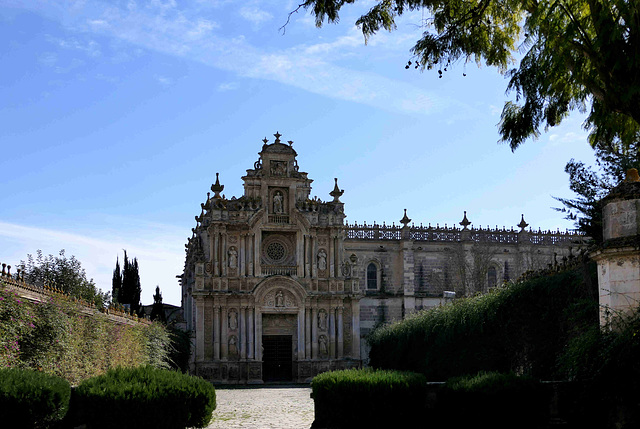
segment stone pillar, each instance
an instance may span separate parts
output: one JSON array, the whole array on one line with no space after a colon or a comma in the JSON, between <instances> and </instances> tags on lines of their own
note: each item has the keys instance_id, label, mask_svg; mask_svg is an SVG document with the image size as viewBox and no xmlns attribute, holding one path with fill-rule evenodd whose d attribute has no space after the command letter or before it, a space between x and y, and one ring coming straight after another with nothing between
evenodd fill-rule
<instances>
[{"instance_id":1,"label":"stone pillar","mask_svg":"<svg viewBox=\"0 0 640 429\"><path fill-rule=\"evenodd\" d=\"M255 319L255 333L256 331L255 338L255 356L256 360L261 361L262 359L262 313L256 308Z\"/></svg>"},{"instance_id":2,"label":"stone pillar","mask_svg":"<svg viewBox=\"0 0 640 429\"><path fill-rule=\"evenodd\" d=\"M298 312L297 331L297 357L299 361L304 360L305 358L305 334L304 336L305 330L305 312L304 307L301 306Z\"/></svg>"},{"instance_id":3,"label":"stone pillar","mask_svg":"<svg viewBox=\"0 0 640 429\"><path fill-rule=\"evenodd\" d=\"M604 207L603 212L603 232L604 244L602 248L591 255L598 265L599 300L600 308L600 321L602 326L609 326L613 316L625 314L635 310L640 304L640 253L636 244L640 239L640 180L636 169L632 169L627 172L627 179L611 190L610 194L601 201Z\"/></svg>"},{"instance_id":4,"label":"stone pillar","mask_svg":"<svg viewBox=\"0 0 640 429\"><path fill-rule=\"evenodd\" d=\"M317 278L317 256L316 258L317 250L317 238L314 233L311 237L311 275L313 278Z\"/></svg>"},{"instance_id":5,"label":"stone pillar","mask_svg":"<svg viewBox=\"0 0 640 429\"><path fill-rule=\"evenodd\" d=\"M214 317L213 321L214 325L214 360L220 360L220 339L221 335L220 316L220 307L216 301L214 309Z\"/></svg>"},{"instance_id":6,"label":"stone pillar","mask_svg":"<svg viewBox=\"0 0 640 429\"><path fill-rule=\"evenodd\" d=\"M246 242L246 235L241 233L239 240L239 268L238 276L242 277L246 276L246 250L245 246Z\"/></svg>"},{"instance_id":7,"label":"stone pillar","mask_svg":"<svg viewBox=\"0 0 640 429\"><path fill-rule=\"evenodd\" d=\"M222 266L221 275L225 277L227 276L228 268L228 257L227 234L225 231L223 234L222 232L221 257L221 262Z\"/></svg>"},{"instance_id":8,"label":"stone pillar","mask_svg":"<svg viewBox=\"0 0 640 429\"><path fill-rule=\"evenodd\" d=\"M214 336L213 327L213 298L206 298L204 305L204 341L205 351L204 355L206 360L211 360L213 357L213 340Z\"/></svg>"},{"instance_id":9,"label":"stone pillar","mask_svg":"<svg viewBox=\"0 0 640 429\"><path fill-rule=\"evenodd\" d=\"M213 239L214 243L213 248L213 261L212 261L214 269L214 276L220 276L220 254L219 233L217 229L218 228L214 228L214 234Z\"/></svg>"},{"instance_id":10,"label":"stone pillar","mask_svg":"<svg viewBox=\"0 0 640 429\"><path fill-rule=\"evenodd\" d=\"M339 359L343 358L344 345L343 326L343 308L341 304L337 310L338 315L337 326L337 358Z\"/></svg>"},{"instance_id":11,"label":"stone pillar","mask_svg":"<svg viewBox=\"0 0 640 429\"><path fill-rule=\"evenodd\" d=\"M254 313L255 309L250 307L248 310L248 359L253 360L255 356L254 331L255 333L254 317Z\"/></svg>"},{"instance_id":12,"label":"stone pillar","mask_svg":"<svg viewBox=\"0 0 640 429\"><path fill-rule=\"evenodd\" d=\"M311 359L311 346L312 342L311 337L311 326L312 322L311 311L309 304L307 304L305 310L305 353L306 359Z\"/></svg>"},{"instance_id":13,"label":"stone pillar","mask_svg":"<svg viewBox=\"0 0 640 429\"><path fill-rule=\"evenodd\" d=\"M201 297L198 297L196 304L196 361L200 362L204 360L204 338L205 334L204 325L204 303Z\"/></svg>"},{"instance_id":14,"label":"stone pillar","mask_svg":"<svg viewBox=\"0 0 640 429\"><path fill-rule=\"evenodd\" d=\"M331 234L330 234L328 238L327 247L327 265L326 269L327 269L329 274L328 277L333 279L334 275L334 259L333 238Z\"/></svg>"},{"instance_id":15,"label":"stone pillar","mask_svg":"<svg viewBox=\"0 0 640 429\"><path fill-rule=\"evenodd\" d=\"M226 360L228 356L228 315L226 303L224 303L221 310L221 339L220 337L221 345L221 359Z\"/></svg>"},{"instance_id":16,"label":"stone pillar","mask_svg":"<svg viewBox=\"0 0 640 429\"><path fill-rule=\"evenodd\" d=\"M335 307L332 306L330 307L328 324L329 334L329 358L335 358L336 350L336 332Z\"/></svg>"},{"instance_id":17,"label":"stone pillar","mask_svg":"<svg viewBox=\"0 0 640 429\"><path fill-rule=\"evenodd\" d=\"M351 300L352 324L352 357L357 359L361 359L360 352L360 310L359 301L355 300Z\"/></svg>"},{"instance_id":18,"label":"stone pillar","mask_svg":"<svg viewBox=\"0 0 640 429\"><path fill-rule=\"evenodd\" d=\"M247 346L246 323L246 318L245 320L247 306L241 305L239 309L240 313L239 318L239 345L240 358L243 360L246 360L247 354Z\"/></svg>"},{"instance_id":19,"label":"stone pillar","mask_svg":"<svg viewBox=\"0 0 640 429\"><path fill-rule=\"evenodd\" d=\"M312 313L312 359L318 359L318 324L317 319L318 315L317 302L313 302Z\"/></svg>"}]
</instances>

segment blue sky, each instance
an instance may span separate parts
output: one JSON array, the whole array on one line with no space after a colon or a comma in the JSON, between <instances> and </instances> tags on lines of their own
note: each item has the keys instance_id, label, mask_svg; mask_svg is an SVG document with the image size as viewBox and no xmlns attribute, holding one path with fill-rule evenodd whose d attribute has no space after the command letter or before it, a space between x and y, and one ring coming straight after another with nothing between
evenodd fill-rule
<instances>
[{"instance_id":1,"label":"blue sky","mask_svg":"<svg viewBox=\"0 0 640 429\"><path fill-rule=\"evenodd\" d=\"M139 261L144 303L150 303L155 286L160 285L165 302L180 305L180 292L176 277L184 265L184 245L217 172L227 197L243 195L241 178L257 159L264 136L272 141L277 130L297 149L299 166L314 180L312 194L326 200L337 176L348 221L397 223L405 208L415 223L459 223L465 210L474 226L516 226L522 213L534 229L568 229L573 225L551 208L559 206L552 196L571 197L564 165L571 158L594 162L582 125L583 115L577 114L513 152L499 141L497 126L502 105L513 95L505 95L506 81L495 69L461 64L451 67L440 80L436 73L404 68L413 42L419 37L421 13L404 16L395 32L376 35L366 44L353 22L371 3L345 9L340 24L316 29L313 17L303 12L293 14L284 34L280 29L298 3L277 1L58 1L0 0L0 172L0 261L14 265L36 250L56 254L61 249L76 256L100 288L108 291L116 258L125 249Z\"/></svg>"}]
</instances>

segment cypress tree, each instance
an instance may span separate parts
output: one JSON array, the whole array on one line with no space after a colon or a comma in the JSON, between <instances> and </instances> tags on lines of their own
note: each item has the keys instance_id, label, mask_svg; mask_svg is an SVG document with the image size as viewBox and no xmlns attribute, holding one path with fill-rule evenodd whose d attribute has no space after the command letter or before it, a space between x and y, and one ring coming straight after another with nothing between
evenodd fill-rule
<instances>
[{"instance_id":1,"label":"cypress tree","mask_svg":"<svg viewBox=\"0 0 640 429\"><path fill-rule=\"evenodd\" d=\"M121 270L120 271L119 259L117 258L116 266L113 273L112 286L112 301L115 303L119 302L121 296L122 288L122 284L123 280Z\"/></svg>"},{"instance_id":2,"label":"cypress tree","mask_svg":"<svg viewBox=\"0 0 640 429\"><path fill-rule=\"evenodd\" d=\"M131 313L139 314L141 306L140 300L141 288L137 258L129 259L126 250L124 252L124 257L123 268L121 274L120 287L118 291L117 301L121 304L129 306ZM116 281L116 273L114 270L114 285ZM119 266L117 262L116 269L119 272Z\"/></svg>"},{"instance_id":3,"label":"cypress tree","mask_svg":"<svg viewBox=\"0 0 640 429\"><path fill-rule=\"evenodd\" d=\"M154 301L152 308L151 314L150 316L151 320L159 320L166 324L166 319L163 307L162 297L159 286L156 287L156 292L153 297Z\"/></svg>"}]
</instances>

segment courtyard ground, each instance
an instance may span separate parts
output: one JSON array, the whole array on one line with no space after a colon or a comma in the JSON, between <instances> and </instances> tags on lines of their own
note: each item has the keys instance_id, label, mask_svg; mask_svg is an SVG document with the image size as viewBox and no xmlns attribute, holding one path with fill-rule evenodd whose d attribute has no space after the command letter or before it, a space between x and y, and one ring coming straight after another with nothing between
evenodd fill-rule
<instances>
[{"instance_id":1,"label":"courtyard ground","mask_svg":"<svg viewBox=\"0 0 640 429\"><path fill-rule=\"evenodd\" d=\"M213 421L206 429L266 429L270 428L285 429L306 429L310 427L314 419L313 401L310 397L311 388L307 386L267 386L269 387L235 388L216 388L217 407L213 414Z\"/></svg>"}]
</instances>

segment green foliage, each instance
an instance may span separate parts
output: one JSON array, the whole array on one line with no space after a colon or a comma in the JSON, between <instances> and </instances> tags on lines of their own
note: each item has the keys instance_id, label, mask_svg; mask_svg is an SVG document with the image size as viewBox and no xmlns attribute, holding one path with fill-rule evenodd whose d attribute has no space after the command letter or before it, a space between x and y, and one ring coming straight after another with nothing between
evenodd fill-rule
<instances>
[{"instance_id":1,"label":"green foliage","mask_svg":"<svg viewBox=\"0 0 640 429\"><path fill-rule=\"evenodd\" d=\"M537 428L548 419L548 397L540 382L528 377L521 377L511 373L481 372L472 376L453 378L447 381L446 385L441 394L441 410L446 416L448 426L455 427L487 426L494 428ZM458 411L464 409L463 413Z\"/></svg>"},{"instance_id":2,"label":"green foliage","mask_svg":"<svg viewBox=\"0 0 640 429\"><path fill-rule=\"evenodd\" d=\"M61 249L58 256L49 255L45 257L41 250L37 250L35 259L31 254L27 254L27 261L20 261L20 268L24 273L24 282L41 287L45 285L59 289L69 295L95 304L97 308L102 308L109 299L108 293L104 293L96 287L93 279L87 280L86 273L81 264L73 255L69 258L66 257L64 249Z\"/></svg>"},{"instance_id":3,"label":"green foliage","mask_svg":"<svg viewBox=\"0 0 640 429\"><path fill-rule=\"evenodd\" d=\"M153 295L154 301L151 312L150 316L151 320L158 320L161 322L166 323L166 316L164 310L162 299L162 295L159 287L157 285L155 294Z\"/></svg>"},{"instance_id":4,"label":"green foliage","mask_svg":"<svg viewBox=\"0 0 640 429\"><path fill-rule=\"evenodd\" d=\"M576 405L571 419L580 427L623 428L635 428L640 426L640 405L637 400L640 396L640 310L636 310L632 315L616 317L614 326L601 329L595 327L585 331L571 341L561 360L563 370L579 387L574 394Z\"/></svg>"},{"instance_id":5,"label":"green foliage","mask_svg":"<svg viewBox=\"0 0 640 429\"><path fill-rule=\"evenodd\" d=\"M3 427L19 428L43 428L55 424L63 419L68 412L71 392L69 383L61 378L34 371L14 368L0 369L0 413Z\"/></svg>"},{"instance_id":6,"label":"green foliage","mask_svg":"<svg viewBox=\"0 0 640 429\"><path fill-rule=\"evenodd\" d=\"M204 427L208 425L216 405L215 389L210 383L200 378L186 375L173 371L156 369L149 366L134 368L118 368L109 370L106 374L86 380L76 390L75 403L77 407L77 416L79 423L85 423L89 429L96 428L125 428L156 427L169 428Z\"/></svg>"},{"instance_id":7,"label":"green foliage","mask_svg":"<svg viewBox=\"0 0 640 429\"><path fill-rule=\"evenodd\" d=\"M486 294L455 301L450 304L417 313L402 321L380 327L369 335L371 367L420 372L430 379L443 381L452 377L476 373L482 371L516 372L542 379L552 379L558 375L557 359L569 340L576 335L576 330L586 325L597 325L598 321L595 272L595 264L591 263L579 268L497 288Z\"/></svg>"},{"instance_id":8,"label":"green foliage","mask_svg":"<svg viewBox=\"0 0 640 429\"><path fill-rule=\"evenodd\" d=\"M171 341L171 346L169 352L169 361L172 369L179 370L184 373L187 373L189 368L189 361L191 353L191 334L180 329L171 326L167 327Z\"/></svg>"},{"instance_id":9,"label":"green foliage","mask_svg":"<svg viewBox=\"0 0 640 429\"><path fill-rule=\"evenodd\" d=\"M171 348L171 339L168 332L163 325L156 323L151 324L119 325L108 319L106 315L99 313L90 316L82 313L79 305L71 300L61 297L40 303L29 302L0 286L0 368L11 367L29 368L60 376L75 384L89 377L103 373L110 368L118 366L134 366L149 364L161 368L168 367Z\"/></svg>"},{"instance_id":10,"label":"green foliage","mask_svg":"<svg viewBox=\"0 0 640 429\"><path fill-rule=\"evenodd\" d=\"M421 69L437 69L440 76L453 64L460 61L482 63L496 67L510 78L507 89L516 93L516 101L505 103L499 127L502 139L514 149L529 138L538 137L541 128L555 127L574 109L589 112L585 125L591 131L590 142L594 147L638 141L640 130L640 11L638 0L568 0L564 1L480 0L379 0L370 10L356 21L366 39L382 29L395 30L395 18L411 11L422 11L426 17L422 23L422 36L413 47L414 60ZM319 27L325 22L338 22L340 8L356 0L307 0L298 7L311 10ZM517 68L509 69L510 65L523 54Z\"/></svg>"},{"instance_id":11,"label":"green foliage","mask_svg":"<svg viewBox=\"0 0 640 429\"><path fill-rule=\"evenodd\" d=\"M419 414L425 407L426 379L423 375L414 373L383 370L374 370L367 368L327 372L320 374L313 379L311 385L315 408L315 420L312 427L333 428L342 427L346 428L357 427L409 427L414 420L415 414ZM411 413L400 413L399 410L411 410Z\"/></svg>"},{"instance_id":12,"label":"green foliage","mask_svg":"<svg viewBox=\"0 0 640 429\"><path fill-rule=\"evenodd\" d=\"M117 260L113 275L112 284L112 292L114 296L114 300L120 304L129 305L131 314L139 314L141 307L140 298L141 292L141 288L138 263L137 258L128 259L126 249L124 252L124 264L121 274L120 271L119 261Z\"/></svg>"}]
</instances>

